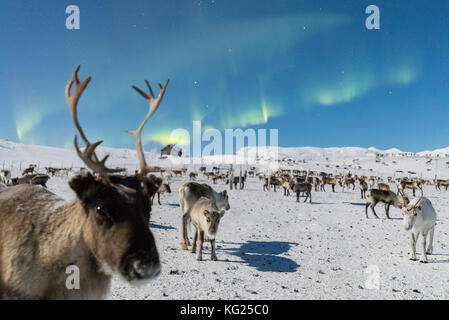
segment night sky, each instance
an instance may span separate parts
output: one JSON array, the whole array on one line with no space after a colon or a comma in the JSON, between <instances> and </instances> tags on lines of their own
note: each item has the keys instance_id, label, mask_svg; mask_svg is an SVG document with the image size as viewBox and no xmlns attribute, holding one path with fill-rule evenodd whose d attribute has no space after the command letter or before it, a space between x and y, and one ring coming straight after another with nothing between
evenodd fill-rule
<instances>
[{"instance_id":1,"label":"night sky","mask_svg":"<svg viewBox=\"0 0 449 320\"><path fill-rule=\"evenodd\" d=\"M145 127L143 135L144 147L150 149L170 142L170 132L178 127L192 131L192 120L202 120L202 128L254 128L279 129L279 145L284 147L311 146L323 147L340 146L377 147L383 149L394 147L411 152L449 146L449 1L353 1L245 0L138 0L116 1L83 0L61 1L10 1L2 0L0 6L0 109L1 115L0 138L27 143L71 148L75 131L64 96L64 88L77 65L81 63L80 80L91 74L92 80L79 103L79 119L90 141L103 140L105 146L134 148L134 140L123 130L135 130L147 112L147 102L132 89L132 84L146 90L144 79L148 79L156 92L158 83L171 79L162 105ZM372 3L380 8L380 30L367 30L365 26L365 8ZM81 30L67 30L65 8L71 4L80 6Z\"/></svg>"}]
</instances>

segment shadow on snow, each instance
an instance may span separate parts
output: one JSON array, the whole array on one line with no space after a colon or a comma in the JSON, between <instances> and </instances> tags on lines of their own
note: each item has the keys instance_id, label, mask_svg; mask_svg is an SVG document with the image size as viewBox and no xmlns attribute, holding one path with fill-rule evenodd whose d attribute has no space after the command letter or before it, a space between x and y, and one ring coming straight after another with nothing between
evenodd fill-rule
<instances>
[{"instance_id":1,"label":"shadow on snow","mask_svg":"<svg viewBox=\"0 0 449 320\"><path fill-rule=\"evenodd\" d=\"M230 244L241 245L236 248L226 248L221 250L226 251L242 259L244 264L245 262L249 266L255 268L259 271L266 272L294 272L301 266L293 260L285 257L281 257L278 255L288 252L291 246L298 245L297 243L280 241L250 241L243 243L223 242L226 244Z\"/></svg>"}]
</instances>

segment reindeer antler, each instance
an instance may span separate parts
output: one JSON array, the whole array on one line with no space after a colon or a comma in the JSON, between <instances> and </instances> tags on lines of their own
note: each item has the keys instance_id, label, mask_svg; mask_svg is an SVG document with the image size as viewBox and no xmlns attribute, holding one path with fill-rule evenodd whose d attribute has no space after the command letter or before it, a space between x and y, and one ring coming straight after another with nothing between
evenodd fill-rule
<instances>
[{"instance_id":1,"label":"reindeer antler","mask_svg":"<svg viewBox=\"0 0 449 320\"><path fill-rule=\"evenodd\" d=\"M148 94L144 92L135 86L131 86L149 102L149 110L146 116L143 121L140 125L135 131L131 131L127 130L125 132L133 135L135 141L136 149L140 165L138 172L138 174L146 175L150 169L147 165L144 154L141 142L141 132L144 126L148 120L158 108L161 102L166 90L169 80L168 78L164 85L159 84L160 90L159 94L157 98L155 98L153 91L148 81L145 80L149 90Z\"/></svg>"},{"instance_id":2,"label":"reindeer antler","mask_svg":"<svg viewBox=\"0 0 449 320\"><path fill-rule=\"evenodd\" d=\"M74 143L77 154L92 171L103 177L109 174L123 171L123 169L111 169L106 167L105 163L109 155L106 155L100 162L94 150L103 142L102 140L91 144L88 140L81 127L77 118L77 104L83 92L91 80L89 75L84 81L80 82L78 76L78 72L80 68L80 65L78 65L71 79L66 86L65 91L66 100L71 111L73 121L80 135L86 146L83 152L80 151L77 141L77 137L75 134ZM75 82L75 87L71 96L70 93L72 87Z\"/></svg>"}]
</instances>

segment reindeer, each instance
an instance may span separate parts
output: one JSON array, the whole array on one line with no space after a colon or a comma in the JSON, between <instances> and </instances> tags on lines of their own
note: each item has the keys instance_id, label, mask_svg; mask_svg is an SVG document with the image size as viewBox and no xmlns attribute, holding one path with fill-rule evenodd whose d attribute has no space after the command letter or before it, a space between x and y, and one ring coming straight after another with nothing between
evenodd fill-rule
<instances>
[{"instance_id":1,"label":"reindeer","mask_svg":"<svg viewBox=\"0 0 449 320\"><path fill-rule=\"evenodd\" d=\"M324 191L325 193L325 185L328 184L332 185L332 191L335 192L335 185L337 185L340 187L344 186L343 185L340 179L339 179L335 177L324 177L323 175L321 185L321 191Z\"/></svg>"},{"instance_id":2,"label":"reindeer","mask_svg":"<svg viewBox=\"0 0 449 320\"><path fill-rule=\"evenodd\" d=\"M146 176L147 168L140 142L140 133L144 124L158 108L168 84L168 80L161 89L158 98L154 97L148 82L151 93L147 94L134 87L149 103L149 111L143 123L135 133L136 146L140 164L138 175L128 176L117 175L117 170L106 167L107 156L100 161L94 150L103 142L90 143L79 124L77 116L77 103L91 79L90 76L80 83L78 77L79 65L65 89L66 99L70 109L75 126L86 146L82 152L79 148L76 135L74 141L76 153L92 172L74 176L68 184L75 193L76 199L67 203L46 189L31 185L21 185L0 189L0 298L7 299L97 299L104 298L109 291L112 274L118 273L131 283L138 283L154 278L160 274L161 267L158 253L153 235L148 227L151 207L149 197L155 193L158 187ZM67 271L69 266L76 266L80 271L79 290L70 290L66 287ZM75 85L71 95L71 88Z\"/></svg>"},{"instance_id":3,"label":"reindeer","mask_svg":"<svg viewBox=\"0 0 449 320\"><path fill-rule=\"evenodd\" d=\"M361 192L361 197L362 199L366 199L366 191L368 190L368 186L367 182L363 179L359 179L359 185Z\"/></svg>"},{"instance_id":4,"label":"reindeer","mask_svg":"<svg viewBox=\"0 0 449 320\"><path fill-rule=\"evenodd\" d=\"M203 243L206 238L210 240L211 246L211 260L216 261L217 259L215 247L215 239L220 220L225 213L224 209L219 211L213 199L205 197L200 197L193 206L190 212L189 218L195 229L195 233L191 250L192 253L196 253L198 245L197 261L202 261L202 251Z\"/></svg>"},{"instance_id":5,"label":"reindeer","mask_svg":"<svg viewBox=\"0 0 449 320\"><path fill-rule=\"evenodd\" d=\"M312 202L312 195L311 197L312 184L307 182L303 182L301 183L297 183L293 186L292 190L296 193L297 198L296 199L297 202L299 202L300 194L302 192L306 193L306 197L304 201L305 202L306 202L308 198L311 204Z\"/></svg>"},{"instance_id":6,"label":"reindeer","mask_svg":"<svg viewBox=\"0 0 449 320\"><path fill-rule=\"evenodd\" d=\"M344 179L344 183L348 189L351 185L353 186L353 190L355 190L355 178L351 176L350 177L348 173L348 176Z\"/></svg>"},{"instance_id":7,"label":"reindeer","mask_svg":"<svg viewBox=\"0 0 449 320\"><path fill-rule=\"evenodd\" d=\"M198 174L195 172L191 172L190 171L189 176L190 181L194 180L198 180L197 179Z\"/></svg>"},{"instance_id":8,"label":"reindeer","mask_svg":"<svg viewBox=\"0 0 449 320\"><path fill-rule=\"evenodd\" d=\"M0 183L7 185L10 183L11 177L11 172L8 170L1 170L0 173Z\"/></svg>"},{"instance_id":9,"label":"reindeer","mask_svg":"<svg viewBox=\"0 0 449 320\"><path fill-rule=\"evenodd\" d=\"M268 191L269 191L271 186L275 187L274 188L274 192L276 192L276 186L281 186L281 182L279 178L275 176L271 176L268 178L269 177L265 177L265 182L263 186L263 191L267 190Z\"/></svg>"},{"instance_id":10,"label":"reindeer","mask_svg":"<svg viewBox=\"0 0 449 320\"><path fill-rule=\"evenodd\" d=\"M445 187L446 192L447 191L449 186L449 180L437 179L435 179L435 183L434 181L435 187L436 189L441 190L441 186Z\"/></svg>"},{"instance_id":11,"label":"reindeer","mask_svg":"<svg viewBox=\"0 0 449 320\"><path fill-rule=\"evenodd\" d=\"M407 205L409 201L408 197L404 194L399 192L398 195L392 191L388 191L376 189L372 189L366 192L367 201L365 206L365 210L366 218L368 218L368 207L371 207L372 211L376 218L379 218L376 213L374 209L378 202L383 202L385 205L385 210L387 218L390 219L389 213L389 209L391 205L400 209L405 205Z\"/></svg>"},{"instance_id":12,"label":"reindeer","mask_svg":"<svg viewBox=\"0 0 449 320\"><path fill-rule=\"evenodd\" d=\"M172 170L172 172L175 176L176 178L178 175L181 176L183 175L183 171L181 170Z\"/></svg>"},{"instance_id":13,"label":"reindeer","mask_svg":"<svg viewBox=\"0 0 449 320\"><path fill-rule=\"evenodd\" d=\"M167 183L162 183L162 179L153 175L151 175L152 180L156 182L157 185L159 185L159 187L157 191L151 198L151 204L153 205L154 198L156 195L157 193L158 200L158 204L161 205L160 198L160 194L167 193L171 193L171 189L169 184Z\"/></svg>"},{"instance_id":14,"label":"reindeer","mask_svg":"<svg viewBox=\"0 0 449 320\"><path fill-rule=\"evenodd\" d=\"M35 170L35 167L37 166L30 164L28 168L27 168L22 172L22 176L28 175L29 174L33 174Z\"/></svg>"},{"instance_id":15,"label":"reindeer","mask_svg":"<svg viewBox=\"0 0 449 320\"><path fill-rule=\"evenodd\" d=\"M232 182L234 185L234 189L237 190L237 186L240 182L240 177L238 176L234 176ZM245 183L245 176L243 176L241 178L242 188L243 190ZM229 184L229 178L226 182L226 184Z\"/></svg>"},{"instance_id":16,"label":"reindeer","mask_svg":"<svg viewBox=\"0 0 449 320\"><path fill-rule=\"evenodd\" d=\"M398 190L399 190L404 193L405 189L412 189L413 191L413 196L415 196L415 190L421 187L421 181L417 180L407 180L403 179L399 182L398 186Z\"/></svg>"},{"instance_id":17,"label":"reindeer","mask_svg":"<svg viewBox=\"0 0 449 320\"><path fill-rule=\"evenodd\" d=\"M182 217L182 238L181 247L183 250L187 250L190 243L187 232L187 225L191 210L194 205L199 198L204 197L208 198L214 201L215 205L219 210L223 209L228 210L230 209L229 200L226 190L218 193L213 188L206 184L201 184L194 182L188 182L183 185L179 190L180 205L183 214Z\"/></svg>"},{"instance_id":18,"label":"reindeer","mask_svg":"<svg viewBox=\"0 0 449 320\"><path fill-rule=\"evenodd\" d=\"M437 217L435 209L434 209L430 200L423 196L422 188L420 188L421 192L421 195L419 199L414 199L407 205L402 208L404 220L403 224L406 231L411 231L411 251L409 255L410 260L416 260L416 243L420 233L422 236L422 252L420 260L421 263L427 263L427 254L433 254L433 245L434 231ZM427 234L429 234L429 244L426 249L426 242Z\"/></svg>"},{"instance_id":19,"label":"reindeer","mask_svg":"<svg viewBox=\"0 0 449 320\"><path fill-rule=\"evenodd\" d=\"M382 183L378 183L378 188L379 190L390 191L390 188L388 184Z\"/></svg>"}]
</instances>

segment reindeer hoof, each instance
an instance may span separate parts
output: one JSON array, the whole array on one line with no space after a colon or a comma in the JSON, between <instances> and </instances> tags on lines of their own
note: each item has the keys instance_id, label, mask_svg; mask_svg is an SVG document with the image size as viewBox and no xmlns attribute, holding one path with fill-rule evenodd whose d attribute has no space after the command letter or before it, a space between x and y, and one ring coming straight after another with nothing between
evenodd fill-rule
<instances>
[{"instance_id":1,"label":"reindeer hoof","mask_svg":"<svg viewBox=\"0 0 449 320\"><path fill-rule=\"evenodd\" d=\"M217 261L217 256L215 255L211 257L211 260L216 261Z\"/></svg>"},{"instance_id":2,"label":"reindeer hoof","mask_svg":"<svg viewBox=\"0 0 449 320\"><path fill-rule=\"evenodd\" d=\"M422 259L418 262L423 263L428 263L428 261L426 260L422 260Z\"/></svg>"},{"instance_id":3,"label":"reindeer hoof","mask_svg":"<svg viewBox=\"0 0 449 320\"><path fill-rule=\"evenodd\" d=\"M198 256L197 259L197 261L202 261L202 256Z\"/></svg>"},{"instance_id":4,"label":"reindeer hoof","mask_svg":"<svg viewBox=\"0 0 449 320\"><path fill-rule=\"evenodd\" d=\"M433 254L433 250L432 249L428 249L426 252L426 254L431 255Z\"/></svg>"},{"instance_id":5,"label":"reindeer hoof","mask_svg":"<svg viewBox=\"0 0 449 320\"><path fill-rule=\"evenodd\" d=\"M188 250L188 248L185 242L181 242L181 249L184 250Z\"/></svg>"}]
</instances>

